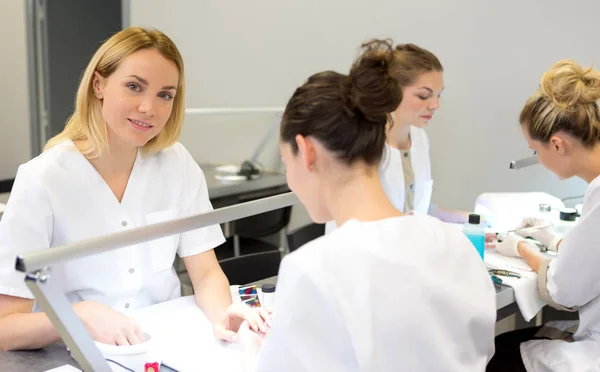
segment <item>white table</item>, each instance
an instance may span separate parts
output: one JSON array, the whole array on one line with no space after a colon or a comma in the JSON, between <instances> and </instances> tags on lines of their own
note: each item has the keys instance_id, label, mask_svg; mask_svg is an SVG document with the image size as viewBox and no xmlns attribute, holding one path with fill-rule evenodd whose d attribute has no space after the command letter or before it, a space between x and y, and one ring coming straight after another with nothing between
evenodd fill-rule
<instances>
[{"instance_id":1,"label":"white table","mask_svg":"<svg viewBox=\"0 0 600 372\"><path fill-rule=\"evenodd\" d=\"M0 365L2 371L21 372L39 372L67 364L78 366L70 357L64 345L60 342L49 346L41 350L31 351L0 352ZM518 312L518 308L516 303L513 288L505 286L496 286L497 321ZM267 283L276 284L277 277L272 277L252 283L258 286ZM173 371L162 366L161 371Z\"/></svg>"}]
</instances>

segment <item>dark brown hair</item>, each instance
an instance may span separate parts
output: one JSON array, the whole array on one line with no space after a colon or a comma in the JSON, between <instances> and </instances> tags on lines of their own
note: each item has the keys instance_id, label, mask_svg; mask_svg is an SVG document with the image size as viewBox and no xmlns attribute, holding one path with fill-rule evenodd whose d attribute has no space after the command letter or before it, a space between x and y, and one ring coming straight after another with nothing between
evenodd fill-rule
<instances>
[{"instance_id":1,"label":"dark brown hair","mask_svg":"<svg viewBox=\"0 0 600 372\"><path fill-rule=\"evenodd\" d=\"M400 85L390 74L390 66L393 49L390 41L376 40L363 45L361 55L354 63L348 75L341 74L333 71L325 71L311 76L308 81L296 90L287 105L283 117L280 135L282 141L290 144L295 155L298 150L296 139L297 135L316 138L341 161L346 164L352 164L358 160L370 165L377 164L381 158L385 142L385 126L391 112L399 105L402 97Z\"/></svg>"},{"instance_id":2,"label":"dark brown hair","mask_svg":"<svg viewBox=\"0 0 600 372\"><path fill-rule=\"evenodd\" d=\"M564 132L580 140L585 147L593 147L600 139L600 116L597 102L600 98L600 73L592 68L585 69L573 61L563 60L554 64L551 69L544 74L541 80L540 87L528 100L520 115L519 123L526 128L530 138L546 144L556 132Z\"/></svg>"}]
</instances>

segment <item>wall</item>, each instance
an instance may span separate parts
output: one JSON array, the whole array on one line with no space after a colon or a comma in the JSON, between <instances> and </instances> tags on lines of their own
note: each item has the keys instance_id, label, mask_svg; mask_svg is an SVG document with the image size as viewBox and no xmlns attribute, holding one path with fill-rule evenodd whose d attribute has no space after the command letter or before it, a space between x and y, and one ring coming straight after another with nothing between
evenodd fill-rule
<instances>
[{"instance_id":1,"label":"wall","mask_svg":"<svg viewBox=\"0 0 600 372\"><path fill-rule=\"evenodd\" d=\"M600 3L590 0L579 0L573 7L584 9L564 18L564 3L556 0L481 2L474 0L417 2L376 0L370 1L314 0L281 2L268 0L258 2L209 0L198 2L189 0L165 3L157 0L133 0L131 6L131 24L151 25L167 32L178 44L186 60L189 107L231 106L282 106L294 89L311 73L326 69L347 70L360 42L371 37L390 36L397 42L414 42L432 50L439 56L445 67L445 90L441 109L428 128L432 146L432 161L435 180L434 201L445 207L470 208L475 197L483 191L545 190L561 197L582 193L586 186L579 180L559 181L540 166L517 172L508 172L507 162L529 154L516 122L524 101L535 89L542 73L558 59L570 58L587 65L600 59L600 49L595 48L595 15L600 9ZM14 177L18 164L29 160L30 152L24 1L0 1L0 14L5 15L0 30L5 36L3 48L6 52L0 62L0 80L5 88L0 93L0 180ZM226 117L189 117L181 140L201 162L238 162L250 156L273 119L267 116L230 116ZM274 138L259 160L268 168L278 168L277 142Z\"/></svg>"},{"instance_id":2,"label":"wall","mask_svg":"<svg viewBox=\"0 0 600 372\"><path fill-rule=\"evenodd\" d=\"M360 43L370 37L392 37L396 43L413 42L434 51L445 66L445 88L441 109L429 125L435 183L433 200L441 206L470 209L477 194L486 191L516 191L543 190L560 197L582 193L586 187L580 180L558 181L555 176L538 166L515 172L508 171L508 161L530 155L517 123L519 112L528 96L535 90L543 72L559 59L570 58L587 65L600 59L600 49L595 47L597 34L595 16L600 10L600 3L592 0L580 0L572 7L586 11L570 12L560 0L486 2L471 0L452 1L432 0L427 2L374 0L367 1L328 0L281 1L265 0L256 2L219 0L164 2L156 0L132 0L132 25L152 26L163 30L176 41L185 59L188 88L188 107L284 105L295 88L312 73L327 69L347 71ZM200 161L237 162L250 155L271 120L267 118L241 117L188 117L182 141ZM277 143L274 139L261 159L267 166L278 167Z\"/></svg>"}]
</instances>

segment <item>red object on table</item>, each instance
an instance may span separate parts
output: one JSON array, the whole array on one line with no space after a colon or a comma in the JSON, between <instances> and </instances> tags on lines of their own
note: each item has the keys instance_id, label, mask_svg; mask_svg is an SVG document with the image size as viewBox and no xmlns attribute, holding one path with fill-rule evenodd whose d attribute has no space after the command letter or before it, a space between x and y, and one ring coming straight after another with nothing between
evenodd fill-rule
<instances>
[{"instance_id":1,"label":"red object on table","mask_svg":"<svg viewBox=\"0 0 600 372\"><path fill-rule=\"evenodd\" d=\"M159 363L155 362L153 363L147 363L146 362L144 371L147 372L158 372L160 371L159 367Z\"/></svg>"}]
</instances>

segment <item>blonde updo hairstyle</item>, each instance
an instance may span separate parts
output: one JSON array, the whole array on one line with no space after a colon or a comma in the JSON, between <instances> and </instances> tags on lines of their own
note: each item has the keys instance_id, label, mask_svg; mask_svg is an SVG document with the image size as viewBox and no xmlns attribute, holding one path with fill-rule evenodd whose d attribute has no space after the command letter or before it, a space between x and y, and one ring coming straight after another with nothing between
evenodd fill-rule
<instances>
[{"instance_id":1,"label":"blonde updo hairstyle","mask_svg":"<svg viewBox=\"0 0 600 372\"><path fill-rule=\"evenodd\" d=\"M600 116L597 102L600 98L600 73L592 68L583 68L575 62L570 60L561 60L553 65L551 69L543 75L539 88L528 100L520 115L520 124L526 128L531 139L544 143L548 143L553 135L559 132L566 133L580 141L585 147L592 148L600 139Z\"/></svg>"}]
</instances>

